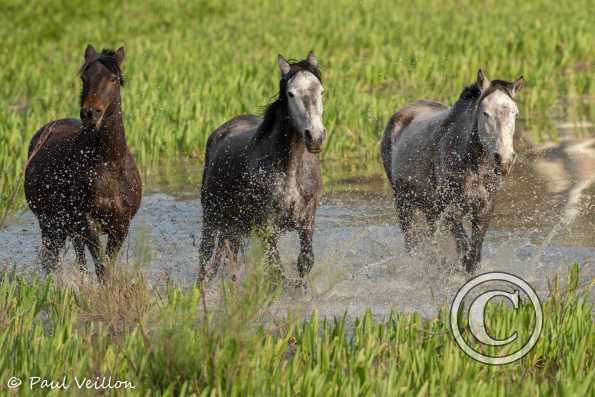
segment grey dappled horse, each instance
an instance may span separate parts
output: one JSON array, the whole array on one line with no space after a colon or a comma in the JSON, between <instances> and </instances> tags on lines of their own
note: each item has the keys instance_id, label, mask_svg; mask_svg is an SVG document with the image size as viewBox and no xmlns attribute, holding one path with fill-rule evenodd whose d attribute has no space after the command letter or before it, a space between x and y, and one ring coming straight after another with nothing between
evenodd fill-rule
<instances>
[{"instance_id":1,"label":"grey dappled horse","mask_svg":"<svg viewBox=\"0 0 595 397\"><path fill-rule=\"evenodd\" d=\"M409 252L419 241L412 228L418 209L425 216L430 234L434 234L438 220L442 218L455 239L459 258L466 271L473 272L480 262L483 241L494 206L495 194L503 176L509 173L514 160L513 139L518 112L515 97L523 85L523 77L511 82L496 80L490 81L479 69L476 83L465 88L452 108L436 102L422 100L407 105L392 116L385 130L381 145L381 153L386 174L394 191L396 207L399 213L399 222L405 237L406 248ZM470 218L471 232L469 237L462 223L466 217Z\"/></svg>"},{"instance_id":2,"label":"grey dappled horse","mask_svg":"<svg viewBox=\"0 0 595 397\"><path fill-rule=\"evenodd\" d=\"M206 151L201 198L203 209L203 230L200 252L199 281L216 273L223 250L230 251L235 259L242 239L254 229L265 230L269 260L279 265L280 259L277 245L280 232L297 229L300 240L300 252L298 260L298 271L301 278L311 270L314 260L312 242L315 214L322 189L322 182L318 154L322 148L326 133L322 119L323 108L322 101L323 86L317 60L311 52L305 61L290 63L279 55L278 64L281 74L280 87L277 99L267 107L263 118L252 115L242 115L229 120L214 131L208 139Z\"/></svg>"}]
</instances>

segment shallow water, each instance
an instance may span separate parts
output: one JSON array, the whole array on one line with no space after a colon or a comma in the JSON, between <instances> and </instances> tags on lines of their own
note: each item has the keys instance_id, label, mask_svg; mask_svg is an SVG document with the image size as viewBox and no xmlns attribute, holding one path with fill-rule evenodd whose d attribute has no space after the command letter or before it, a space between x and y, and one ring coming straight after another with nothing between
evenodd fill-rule
<instances>
[{"instance_id":1,"label":"shallow water","mask_svg":"<svg viewBox=\"0 0 595 397\"><path fill-rule=\"evenodd\" d=\"M377 317L395 311L416 311L427 317L449 302L468 277L454 264L454 245L447 235L438 235L440 256L450 258L441 266L423 252L410 256L405 253L402 236L397 224L392 199L379 163L365 166L376 170L370 174L355 177L341 165L326 163L324 167L327 171L326 192L317 215L314 247L316 260L307 291L288 291L277 304L279 308L290 308L306 314L315 308L324 316L360 313L369 307ZM522 140L517 145L522 157L498 195L495 213L484 244L481 271L506 271L524 278L543 296L547 296L547 283L557 274L565 274L570 264L577 263L582 267L581 281L586 284L595 277L595 138L592 124L569 126L584 128L583 138L572 138L566 125L559 124L559 142L535 147ZM176 177L165 183L154 177L149 185L121 258L130 261L141 255L148 264L146 270L154 281L172 280L188 285L196 277L201 218L197 179L201 167L184 165L175 171ZM36 219L26 210L0 232L0 262L24 272L34 270L40 237ZM298 247L296 235L285 235L281 242L282 260L289 273L294 273ZM64 268L73 267L74 258L71 248L64 257ZM342 179L341 174L351 174Z\"/></svg>"}]
</instances>

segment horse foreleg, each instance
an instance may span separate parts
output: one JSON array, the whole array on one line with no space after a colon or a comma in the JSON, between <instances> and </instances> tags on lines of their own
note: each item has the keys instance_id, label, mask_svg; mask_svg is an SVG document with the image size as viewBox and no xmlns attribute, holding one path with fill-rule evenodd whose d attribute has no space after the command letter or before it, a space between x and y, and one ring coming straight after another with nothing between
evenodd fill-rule
<instances>
[{"instance_id":1,"label":"horse foreleg","mask_svg":"<svg viewBox=\"0 0 595 397\"><path fill-rule=\"evenodd\" d=\"M314 256L312 244L313 232L313 228L310 226L302 228L299 233L300 241L300 253L298 259L298 272L300 277L302 278L311 271L314 263Z\"/></svg>"},{"instance_id":2,"label":"horse foreleg","mask_svg":"<svg viewBox=\"0 0 595 397\"><path fill-rule=\"evenodd\" d=\"M431 208L426 207L423 211L426 219L427 227L427 231L425 231L424 236L428 241L429 251L430 257L434 263L444 263L444 259L439 259L439 252L438 241L435 236L438 226L440 216L440 212L437 208L429 207Z\"/></svg>"},{"instance_id":3,"label":"horse foreleg","mask_svg":"<svg viewBox=\"0 0 595 397\"><path fill-rule=\"evenodd\" d=\"M215 246L216 235L216 231L210 226L205 223L203 227L201 242L199 250L199 272L197 280L200 282L204 281L207 275L207 265L211 260Z\"/></svg>"},{"instance_id":4,"label":"horse foreleg","mask_svg":"<svg viewBox=\"0 0 595 397\"><path fill-rule=\"evenodd\" d=\"M65 246L66 234L58 227L51 225L47 226L42 228L42 247L40 256L42 268L45 273L48 273L56 270L59 259L60 250Z\"/></svg>"},{"instance_id":5,"label":"horse foreleg","mask_svg":"<svg viewBox=\"0 0 595 397\"><path fill-rule=\"evenodd\" d=\"M400 227L404 237L405 247L408 253L411 253L414 248L416 247L418 242L413 232L414 221L415 217L415 208L408 204L397 201L396 207L398 212L399 222Z\"/></svg>"},{"instance_id":6,"label":"horse foreleg","mask_svg":"<svg viewBox=\"0 0 595 397\"><path fill-rule=\"evenodd\" d=\"M224 270L229 273L235 278L235 271L237 264L237 255L239 251L240 241L240 235L230 232L224 234L220 233L215 252L215 256L213 260L212 273L209 277L214 277L223 263L225 267Z\"/></svg>"},{"instance_id":7,"label":"horse foreleg","mask_svg":"<svg viewBox=\"0 0 595 397\"><path fill-rule=\"evenodd\" d=\"M489 210L476 213L471 221L472 229L471 244L469 252L464 263L466 271L470 273L474 272L478 267L481 260L481 254L484 238L488 228L491 209L487 209Z\"/></svg>"},{"instance_id":8,"label":"horse foreleg","mask_svg":"<svg viewBox=\"0 0 595 397\"><path fill-rule=\"evenodd\" d=\"M106 247L106 256L109 266L113 266L116 262L119 254L126 238L128 233L128 225L118 225L117 227L113 227L108 230L108 239ZM103 280L105 276L105 266L101 265L102 266L96 266L96 270L97 276L100 280Z\"/></svg>"},{"instance_id":9,"label":"horse foreleg","mask_svg":"<svg viewBox=\"0 0 595 397\"><path fill-rule=\"evenodd\" d=\"M95 266L96 274L100 280L105 271L104 262L104 256L102 250L99 234L95 226L95 224L88 220L86 227L83 232L82 236L84 241L90 252Z\"/></svg>"},{"instance_id":10,"label":"horse foreleg","mask_svg":"<svg viewBox=\"0 0 595 397\"><path fill-rule=\"evenodd\" d=\"M447 226L452 235L455 240L457 250L457 254L460 262L465 267L469 260L469 243L468 238L461 220L453 216L448 216L446 222L447 222Z\"/></svg>"},{"instance_id":11,"label":"horse foreleg","mask_svg":"<svg viewBox=\"0 0 595 397\"><path fill-rule=\"evenodd\" d=\"M428 227L428 237L433 238L435 235L437 230L441 212L438 208L431 208L424 210L424 213Z\"/></svg>"},{"instance_id":12,"label":"horse foreleg","mask_svg":"<svg viewBox=\"0 0 595 397\"><path fill-rule=\"evenodd\" d=\"M274 230L268 233L265 237L266 246L265 257L265 265L266 271L269 276L279 277L283 277L284 273L278 248L279 232Z\"/></svg>"},{"instance_id":13,"label":"horse foreleg","mask_svg":"<svg viewBox=\"0 0 595 397\"><path fill-rule=\"evenodd\" d=\"M85 248L84 237L79 233L72 238L72 242L75 250L76 258L77 263L81 272L86 273L88 269L87 268L85 253Z\"/></svg>"},{"instance_id":14,"label":"horse foreleg","mask_svg":"<svg viewBox=\"0 0 595 397\"><path fill-rule=\"evenodd\" d=\"M231 236L226 240L227 255L227 259L230 272L232 274L232 278L235 282L236 276L236 272L238 268L239 263L238 262L238 256L241 243L241 238L239 234L235 234Z\"/></svg>"}]
</instances>

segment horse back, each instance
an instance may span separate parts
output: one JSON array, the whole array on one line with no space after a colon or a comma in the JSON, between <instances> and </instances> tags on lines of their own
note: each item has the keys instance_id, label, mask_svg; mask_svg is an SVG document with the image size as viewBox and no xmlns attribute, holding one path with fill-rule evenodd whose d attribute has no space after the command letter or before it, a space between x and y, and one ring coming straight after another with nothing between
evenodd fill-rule
<instances>
[{"instance_id":1,"label":"horse back","mask_svg":"<svg viewBox=\"0 0 595 397\"><path fill-rule=\"evenodd\" d=\"M39 151L43 149L46 145L58 140L67 140L73 137L79 133L81 125L80 119L59 119L51 122L43 126L35 133L31 139L28 150L28 160L31 161Z\"/></svg>"},{"instance_id":2,"label":"horse back","mask_svg":"<svg viewBox=\"0 0 595 397\"><path fill-rule=\"evenodd\" d=\"M53 121L45 125L34 134L29 144L28 159L25 168L25 177L24 181L25 195L30 207L34 213L45 212L52 212L54 208L65 206L68 190L63 187L68 184L69 178L60 177L64 175L69 175L74 168L65 168L72 151L73 144L78 136L81 124L79 120L71 119L63 119Z\"/></svg>"},{"instance_id":3,"label":"horse back","mask_svg":"<svg viewBox=\"0 0 595 397\"><path fill-rule=\"evenodd\" d=\"M393 163L393 154L395 146L398 145L404 132L410 124L421 121L430 119L434 117L438 114L448 109L445 105L437 102L425 100L420 100L407 105L399 110L390 118L383 135L381 142L381 155L385 171L389 180L393 185L393 169L395 165Z\"/></svg>"},{"instance_id":4,"label":"horse back","mask_svg":"<svg viewBox=\"0 0 595 397\"><path fill-rule=\"evenodd\" d=\"M262 120L258 116L252 115L240 115L229 120L214 130L208 138L206 148L206 158L214 151L217 150L218 145L225 140L239 135L243 135L255 129Z\"/></svg>"}]
</instances>

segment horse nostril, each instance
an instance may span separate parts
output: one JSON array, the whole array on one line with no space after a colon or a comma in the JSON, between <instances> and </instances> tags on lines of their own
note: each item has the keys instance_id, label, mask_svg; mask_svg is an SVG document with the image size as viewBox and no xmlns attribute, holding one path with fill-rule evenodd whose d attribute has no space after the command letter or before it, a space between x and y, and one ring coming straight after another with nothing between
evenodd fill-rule
<instances>
[{"instance_id":1,"label":"horse nostril","mask_svg":"<svg viewBox=\"0 0 595 397\"><path fill-rule=\"evenodd\" d=\"M312 141L312 137L311 130L307 129L304 132L305 136L308 141Z\"/></svg>"},{"instance_id":2,"label":"horse nostril","mask_svg":"<svg viewBox=\"0 0 595 397\"><path fill-rule=\"evenodd\" d=\"M496 153L494 155L494 159L498 165L501 165L502 163L502 158L500 154Z\"/></svg>"},{"instance_id":3,"label":"horse nostril","mask_svg":"<svg viewBox=\"0 0 595 397\"><path fill-rule=\"evenodd\" d=\"M95 120L101 117L101 110L97 108L83 108L85 109L81 109L81 119L90 120Z\"/></svg>"}]
</instances>

